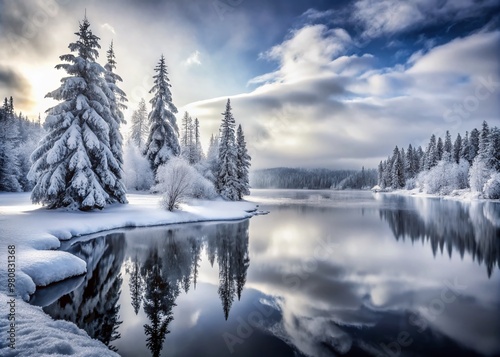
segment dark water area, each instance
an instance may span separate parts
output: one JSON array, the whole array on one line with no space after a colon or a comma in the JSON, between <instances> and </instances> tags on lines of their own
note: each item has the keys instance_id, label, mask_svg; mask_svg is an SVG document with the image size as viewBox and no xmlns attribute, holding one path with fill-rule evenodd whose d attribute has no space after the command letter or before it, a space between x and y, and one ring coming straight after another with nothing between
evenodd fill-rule
<instances>
[{"instance_id":1,"label":"dark water area","mask_svg":"<svg viewBox=\"0 0 500 357\"><path fill-rule=\"evenodd\" d=\"M123 356L489 356L500 356L500 202L462 202L351 191L254 190L250 199L272 213L245 221L181 225L114 231L107 234L78 238L67 243L63 248L87 262L87 274L38 291L33 300L54 318L73 321L92 337L100 340Z\"/></svg>"}]
</instances>

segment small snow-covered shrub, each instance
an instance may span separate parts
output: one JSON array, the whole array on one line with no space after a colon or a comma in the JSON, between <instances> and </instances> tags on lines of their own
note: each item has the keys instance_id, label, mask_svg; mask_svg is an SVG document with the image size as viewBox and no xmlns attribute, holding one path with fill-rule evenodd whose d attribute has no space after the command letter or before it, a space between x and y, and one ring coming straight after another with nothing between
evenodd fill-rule
<instances>
[{"instance_id":1,"label":"small snow-covered shrub","mask_svg":"<svg viewBox=\"0 0 500 357\"><path fill-rule=\"evenodd\" d=\"M492 173L488 168L485 162L478 157L477 156L470 169L469 174L469 183L472 191L482 193L485 185Z\"/></svg>"},{"instance_id":2,"label":"small snow-covered shrub","mask_svg":"<svg viewBox=\"0 0 500 357\"><path fill-rule=\"evenodd\" d=\"M211 199L217 196L215 189L212 183L201 175L195 168L191 166L183 158L172 158L166 164L159 167L157 173L157 178L158 184L153 187L154 191L159 192L163 194L161 202L162 207L171 211L190 198L194 198Z\"/></svg>"},{"instance_id":3,"label":"small snow-covered shrub","mask_svg":"<svg viewBox=\"0 0 500 357\"><path fill-rule=\"evenodd\" d=\"M436 166L429 170L420 173L417 178L416 187L421 187L426 194L450 195L453 190L467 188L467 181L468 163L462 161L458 164L441 160Z\"/></svg>"},{"instance_id":4,"label":"small snow-covered shrub","mask_svg":"<svg viewBox=\"0 0 500 357\"><path fill-rule=\"evenodd\" d=\"M196 176L196 170L192 167L182 158L172 158L165 164L160 166L157 171L157 177L158 184L152 189L156 192L159 192L163 194L160 203L162 207L171 211L176 208L187 199L191 195L193 183Z\"/></svg>"},{"instance_id":5,"label":"small snow-covered shrub","mask_svg":"<svg viewBox=\"0 0 500 357\"><path fill-rule=\"evenodd\" d=\"M125 147L124 154L124 178L125 184L128 190L132 190L145 191L150 189L154 182L153 174L148 161L146 157L142 155L139 148L134 143L128 142Z\"/></svg>"},{"instance_id":6,"label":"small snow-covered shrub","mask_svg":"<svg viewBox=\"0 0 500 357\"><path fill-rule=\"evenodd\" d=\"M192 197L200 199L214 199L217 195L215 188L212 182L206 178L202 176L198 171L195 180L194 178L192 189L192 194L191 192Z\"/></svg>"},{"instance_id":7,"label":"small snow-covered shrub","mask_svg":"<svg viewBox=\"0 0 500 357\"><path fill-rule=\"evenodd\" d=\"M500 199L500 173L494 173L488 180L484 186L483 192L485 197L491 199Z\"/></svg>"},{"instance_id":8,"label":"small snow-covered shrub","mask_svg":"<svg viewBox=\"0 0 500 357\"><path fill-rule=\"evenodd\" d=\"M406 180L405 189L409 190L413 190L413 189L417 188L417 182L416 178L410 178Z\"/></svg>"}]
</instances>

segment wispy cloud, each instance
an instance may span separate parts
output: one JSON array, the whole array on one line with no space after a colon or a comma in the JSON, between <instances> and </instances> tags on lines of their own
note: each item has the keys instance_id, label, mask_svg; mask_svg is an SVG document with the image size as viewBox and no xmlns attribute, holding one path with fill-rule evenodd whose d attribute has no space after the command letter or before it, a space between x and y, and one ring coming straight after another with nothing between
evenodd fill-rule
<instances>
[{"instance_id":1,"label":"wispy cloud","mask_svg":"<svg viewBox=\"0 0 500 357\"><path fill-rule=\"evenodd\" d=\"M196 50L185 60L185 64L188 66L198 65L196 66L198 66L202 64L201 60L200 59L200 52L197 50Z\"/></svg>"},{"instance_id":2,"label":"wispy cloud","mask_svg":"<svg viewBox=\"0 0 500 357\"><path fill-rule=\"evenodd\" d=\"M101 29L102 28L106 30L112 32L110 33L116 34L116 32L113 26L112 27L109 23L105 23L101 25Z\"/></svg>"}]
</instances>

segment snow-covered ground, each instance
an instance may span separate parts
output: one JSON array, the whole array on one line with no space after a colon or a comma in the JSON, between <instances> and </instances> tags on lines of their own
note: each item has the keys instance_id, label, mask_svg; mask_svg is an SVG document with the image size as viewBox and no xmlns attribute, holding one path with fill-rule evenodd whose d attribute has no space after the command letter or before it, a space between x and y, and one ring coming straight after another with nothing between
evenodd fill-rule
<instances>
[{"instance_id":1,"label":"snow-covered ground","mask_svg":"<svg viewBox=\"0 0 500 357\"><path fill-rule=\"evenodd\" d=\"M85 273L86 265L84 261L69 253L57 250L61 240L67 240L73 237L123 227L136 227L193 222L234 220L248 218L256 212L256 204L249 202L206 201L196 200L182 206L179 211L169 212L159 207L160 196L139 193L127 195L129 205L111 205L101 211L91 212L79 212L63 210L50 210L31 204L29 193L0 193L0 305L6 305L8 290L7 262L9 246L15 246L15 286L17 295L27 302L38 286L44 286L67 278ZM46 350L45 354L56 353L63 354L93 356L115 355L99 342L90 340L86 334L70 323L54 321L39 309L26 303L18 298L16 302L16 320L17 348L13 351L2 342L0 352L1 356L32 356L37 343L28 341L46 342L55 346L53 350ZM1 337L4 342L8 331L7 320L2 316L0 328Z\"/></svg>"},{"instance_id":2,"label":"snow-covered ground","mask_svg":"<svg viewBox=\"0 0 500 357\"><path fill-rule=\"evenodd\" d=\"M393 190L385 192L381 191L386 194L393 194L422 197L439 198L454 200L464 201L487 200L491 199L486 199L482 197L481 193L477 192L473 192L469 189L455 190L450 193L452 194L446 195L428 194L420 191L417 187L416 189L410 190L403 189L399 190Z\"/></svg>"}]
</instances>

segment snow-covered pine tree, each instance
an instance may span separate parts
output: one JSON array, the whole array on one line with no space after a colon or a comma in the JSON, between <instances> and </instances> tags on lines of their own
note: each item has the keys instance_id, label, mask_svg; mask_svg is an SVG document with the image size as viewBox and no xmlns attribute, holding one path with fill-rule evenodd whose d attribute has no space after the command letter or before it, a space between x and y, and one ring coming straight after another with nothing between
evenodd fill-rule
<instances>
[{"instance_id":1,"label":"snow-covered pine tree","mask_svg":"<svg viewBox=\"0 0 500 357\"><path fill-rule=\"evenodd\" d=\"M10 103L6 97L2 108L0 108L0 191L15 192L23 191L19 180L21 175L20 172L20 165L17 153L17 149L19 137L19 130L15 119L13 105L12 96Z\"/></svg>"},{"instance_id":2,"label":"snow-covered pine tree","mask_svg":"<svg viewBox=\"0 0 500 357\"><path fill-rule=\"evenodd\" d=\"M483 121L482 126L482 128L480 132L478 150L478 155L480 155L482 160L487 160L488 152L489 135L490 131L489 127L486 121Z\"/></svg>"},{"instance_id":3,"label":"snow-covered pine tree","mask_svg":"<svg viewBox=\"0 0 500 357\"><path fill-rule=\"evenodd\" d=\"M379 162L378 169L378 174L377 178L378 178L377 184L381 187L383 188L383 180L384 164L382 160Z\"/></svg>"},{"instance_id":4,"label":"snow-covered pine tree","mask_svg":"<svg viewBox=\"0 0 500 357\"><path fill-rule=\"evenodd\" d=\"M237 165L238 193L238 197L241 201L244 195L250 195L249 175L249 171L251 158L247 151L245 139L243 131L241 125L239 125L237 131L236 146L237 144Z\"/></svg>"},{"instance_id":5,"label":"snow-covered pine tree","mask_svg":"<svg viewBox=\"0 0 500 357\"><path fill-rule=\"evenodd\" d=\"M106 71L104 77L108 88L107 95L113 120L109 124L110 130L109 134L110 138L110 147L111 151L119 165L119 169L113 172L117 179L115 185L111 187L110 195L120 203L127 203L126 196L126 190L123 178L124 174L123 167L123 138L120 130L120 126L126 123L123 112L128 107L123 103L127 102L126 94L117 84L117 82L123 82L122 78L113 71L116 69L116 58L112 41L107 52L107 62L104 67Z\"/></svg>"},{"instance_id":6,"label":"snow-covered pine tree","mask_svg":"<svg viewBox=\"0 0 500 357\"><path fill-rule=\"evenodd\" d=\"M206 163L208 169L205 175L206 178L208 179L216 186L217 182L218 164L219 142L219 138L212 134L209 142L209 146L207 152Z\"/></svg>"},{"instance_id":7,"label":"snow-covered pine tree","mask_svg":"<svg viewBox=\"0 0 500 357\"><path fill-rule=\"evenodd\" d=\"M493 172L493 171L489 166L489 154L488 150L489 146L489 129L488 125L485 120L483 123L481 132L478 131L478 150L477 154L474 159L471 167L469 173L469 184L472 190L478 192L483 192L484 185L485 185ZM472 133L475 129L471 133L471 139L472 137Z\"/></svg>"},{"instance_id":8,"label":"snow-covered pine tree","mask_svg":"<svg viewBox=\"0 0 500 357\"><path fill-rule=\"evenodd\" d=\"M470 132L469 139L469 148L468 159L471 166L473 162L479 151L479 135L480 135L479 131L475 128Z\"/></svg>"},{"instance_id":9,"label":"snow-covered pine tree","mask_svg":"<svg viewBox=\"0 0 500 357\"><path fill-rule=\"evenodd\" d=\"M383 176L383 183L382 188L388 188L392 187L392 174L393 162L393 158L389 155L387 159L385 162Z\"/></svg>"},{"instance_id":10,"label":"snow-covered pine tree","mask_svg":"<svg viewBox=\"0 0 500 357\"><path fill-rule=\"evenodd\" d=\"M237 167L237 153L235 141L235 120L232 114L231 109L230 100L228 99L225 112L222 113L223 117L220 129L221 136L220 139L218 161L219 163L218 168L216 188L218 193L223 197L229 200L239 200L238 188Z\"/></svg>"},{"instance_id":11,"label":"snow-covered pine tree","mask_svg":"<svg viewBox=\"0 0 500 357\"><path fill-rule=\"evenodd\" d=\"M193 123L193 136L194 158L193 163L196 164L202 161L204 157L203 150L201 144L200 130L199 125L199 121L196 117Z\"/></svg>"},{"instance_id":12,"label":"snow-covered pine tree","mask_svg":"<svg viewBox=\"0 0 500 357\"><path fill-rule=\"evenodd\" d=\"M424 166L425 164L425 170L428 170L437 165L438 160L438 156L436 142L436 138L434 134L432 134L428 145L425 154L425 161Z\"/></svg>"},{"instance_id":13,"label":"snow-covered pine tree","mask_svg":"<svg viewBox=\"0 0 500 357\"><path fill-rule=\"evenodd\" d=\"M423 160L424 156L424 152L421 146L419 146L417 150L414 151L414 162L415 172L415 176L420 172L423 170L423 166L421 163Z\"/></svg>"},{"instance_id":14,"label":"snow-covered pine tree","mask_svg":"<svg viewBox=\"0 0 500 357\"><path fill-rule=\"evenodd\" d=\"M85 17L77 32L78 40L69 45L70 50L76 53L59 56L61 60L67 62L56 66L57 69L63 69L70 75L61 80L61 87L45 95L61 102L54 107L50 108L44 125L48 133L32 156L33 164L28 176L36 182L31 196L33 203L42 203L50 208L65 207L84 210L103 207L108 203L125 200L125 196L117 196L116 188L121 176L116 175L121 172L120 162L116 160L111 150L110 135L110 123L115 121L106 93L109 89L103 77L106 71L96 60L98 56L99 38L91 32L89 20Z\"/></svg>"},{"instance_id":15,"label":"snow-covered pine tree","mask_svg":"<svg viewBox=\"0 0 500 357\"><path fill-rule=\"evenodd\" d=\"M500 130L497 126L490 129L487 151L487 155L488 161L487 163L490 168L500 174Z\"/></svg>"},{"instance_id":16,"label":"snow-covered pine tree","mask_svg":"<svg viewBox=\"0 0 500 357\"><path fill-rule=\"evenodd\" d=\"M442 137L439 137L436 146L436 150L437 160L438 162L442 160L443 158L444 147L443 142L441 138Z\"/></svg>"},{"instance_id":17,"label":"snow-covered pine tree","mask_svg":"<svg viewBox=\"0 0 500 357\"><path fill-rule=\"evenodd\" d=\"M455 141L453 145L453 161L458 164L460 160L462 151L462 139L460 133L458 133Z\"/></svg>"},{"instance_id":18,"label":"snow-covered pine tree","mask_svg":"<svg viewBox=\"0 0 500 357\"><path fill-rule=\"evenodd\" d=\"M154 85L150 91L154 95L150 102L152 105L152 110L149 114L150 131L144 152L150 163L152 169L155 175L159 166L166 163L172 157L179 156L180 152L179 138L179 132L174 113L177 113L177 109L173 103L167 69L164 56L162 55L157 66L155 68L156 75L153 76L154 80Z\"/></svg>"},{"instance_id":19,"label":"snow-covered pine tree","mask_svg":"<svg viewBox=\"0 0 500 357\"><path fill-rule=\"evenodd\" d=\"M449 131L446 131L445 139L443 149L443 159L447 162L451 162L453 159L453 147L451 139L451 135L450 135Z\"/></svg>"},{"instance_id":20,"label":"snow-covered pine tree","mask_svg":"<svg viewBox=\"0 0 500 357\"><path fill-rule=\"evenodd\" d=\"M149 127L147 122L148 116L145 99L141 98L137 110L134 111L132 117L132 124L131 128L130 137L133 142L136 146L142 150L145 142L147 138L149 131Z\"/></svg>"},{"instance_id":21,"label":"snow-covered pine tree","mask_svg":"<svg viewBox=\"0 0 500 357\"><path fill-rule=\"evenodd\" d=\"M402 156L397 146L396 147L393 152L393 156L392 179L392 188L395 189L399 189L404 187L405 185L404 170Z\"/></svg>"},{"instance_id":22,"label":"snow-covered pine tree","mask_svg":"<svg viewBox=\"0 0 500 357\"><path fill-rule=\"evenodd\" d=\"M182 133L180 143L182 156L187 155L189 143L190 131L192 124L192 119L187 111L186 111L183 116L181 124L182 128Z\"/></svg>"},{"instance_id":23,"label":"snow-covered pine tree","mask_svg":"<svg viewBox=\"0 0 500 357\"><path fill-rule=\"evenodd\" d=\"M460 154L460 158L461 158L469 162L470 165L469 154L470 149L469 138L469 134L467 130L465 134L465 135L462 139L461 150Z\"/></svg>"}]
</instances>

